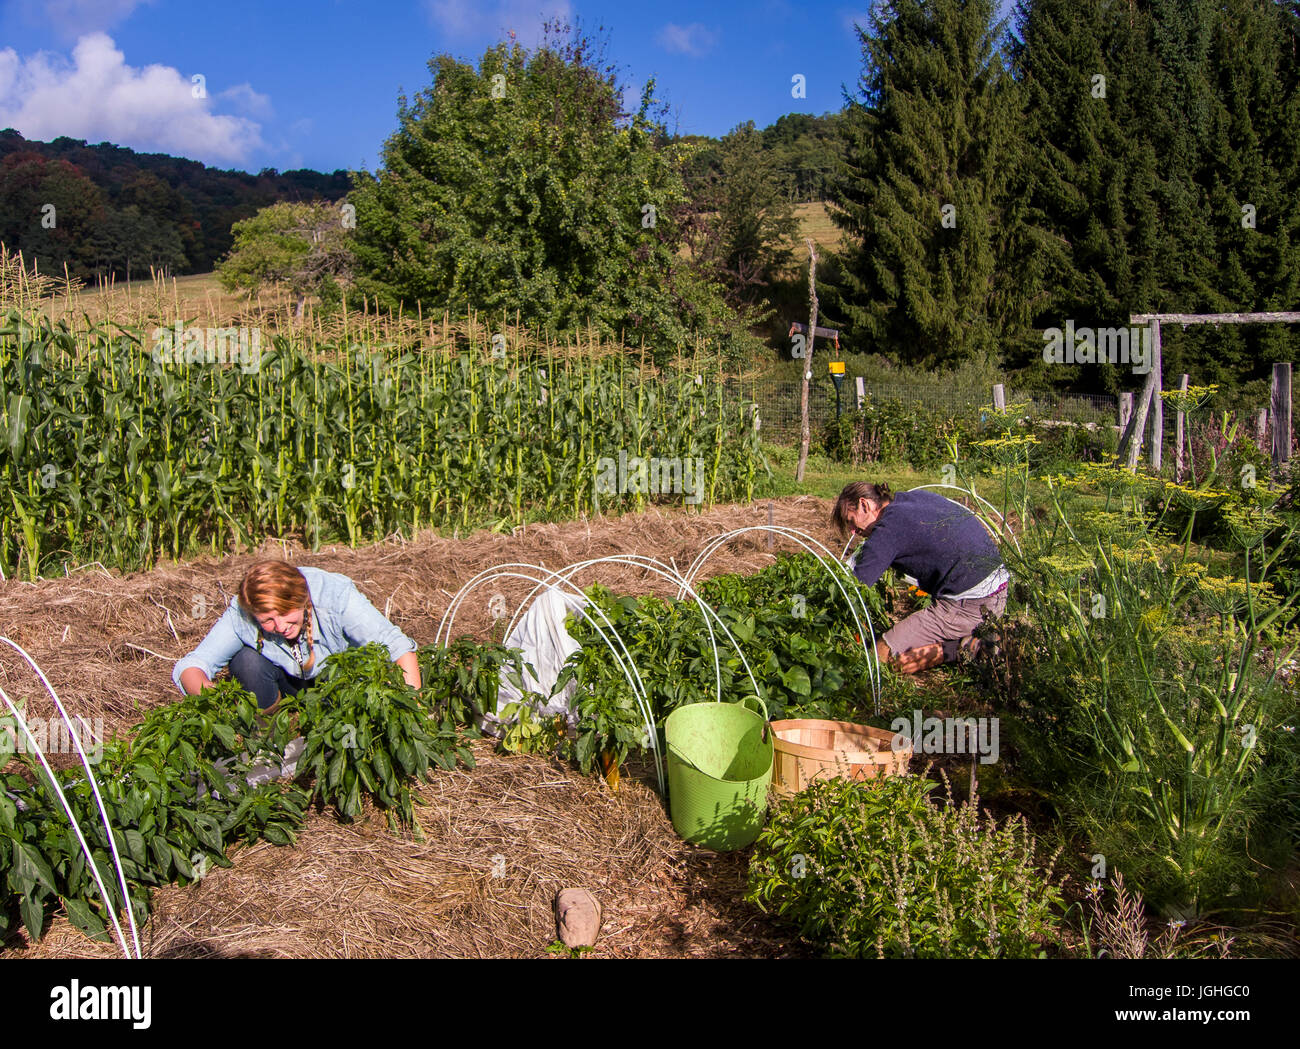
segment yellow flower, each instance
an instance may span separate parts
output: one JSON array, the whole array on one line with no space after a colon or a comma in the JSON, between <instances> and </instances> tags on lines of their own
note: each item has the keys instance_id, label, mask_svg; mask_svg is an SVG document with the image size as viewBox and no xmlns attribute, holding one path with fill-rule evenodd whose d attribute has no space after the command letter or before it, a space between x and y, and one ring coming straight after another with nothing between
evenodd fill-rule
<instances>
[{"instance_id":1,"label":"yellow flower","mask_svg":"<svg viewBox=\"0 0 1300 1049\"><path fill-rule=\"evenodd\" d=\"M1278 604L1281 598L1265 584L1226 577L1205 577L1200 580L1198 588L1208 608L1223 615L1234 615L1246 609L1252 602L1257 610L1265 610Z\"/></svg>"},{"instance_id":2,"label":"yellow flower","mask_svg":"<svg viewBox=\"0 0 1300 1049\"><path fill-rule=\"evenodd\" d=\"M1218 385L1213 384L1204 386L1189 386L1186 391L1175 390L1161 391L1161 397L1173 411L1187 413L1193 412L1207 402L1219 389Z\"/></svg>"},{"instance_id":3,"label":"yellow flower","mask_svg":"<svg viewBox=\"0 0 1300 1049\"><path fill-rule=\"evenodd\" d=\"M1222 490L1193 488L1167 480L1164 484L1164 495L1171 501L1190 510L1196 511L1217 505L1230 497L1230 493Z\"/></svg>"},{"instance_id":4,"label":"yellow flower","mask_svg":"<svg viewBox=\"0 0 1300 1049\"><path fill-rule=\"evenodd\" d=\"M1067 548L1042 557L1041 562L1064 577L1070 578L1077 577L1095 568L1093 560L1081 550L1074 548Z\"/></svg>"},{"instance_id":5,"label":"yellow flower","mask_svg":"<svg viewBox=\"0 0 1300 1049\"><path fill-rule=\"evenodd\" d=\"M1259 544L1271 532L1282 525L1280 517L1268 509L1256 506L1236 505L1225 508L1222 515L1235 541L1246 550Z\"/></svg>"}]
</instances>

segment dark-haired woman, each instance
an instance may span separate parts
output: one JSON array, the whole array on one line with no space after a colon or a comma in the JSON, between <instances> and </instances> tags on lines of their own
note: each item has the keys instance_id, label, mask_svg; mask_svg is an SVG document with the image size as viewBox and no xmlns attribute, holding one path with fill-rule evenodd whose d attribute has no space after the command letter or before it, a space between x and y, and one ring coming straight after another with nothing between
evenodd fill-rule
<instances>
[{"instance_id":1,"label":"dark-haired woman","mask_svg":"<svg viewBox=\"0 0 1300 1049\"><path fill-rule=\"evenodd\" d=\"M255 564L244 577L235 599L196 649L177 663L172 678L181 691L193 694L206 687L221 669L229 665L232 677L256 696L261 709L271 708L283 694L296 694L319 672L325 659L338 652L373 642L384 645L413 689L421 684L415 643L375 608L346 576L308 567L299 569L282 561L265 561Z\"/></svg>"},{"instance_id":2,"label":"dark-haired woman","mask_svg":"<svg viewBox=\"0 0 1300 1049\"><path fill-rule=\"evenodd\" d=\"M864 585L873 585L891 566L916 579L918 587L933 597L931 605L901 620L877 641L877 657L892 662L904 673L914 673L944 662L956 661L962 649L974 655L981 644L972 634L987 612L998 616L1004 611L1009 574L998 550L985 526L970 510L934 492L919 490L892 495L887 485L856 482L845 486L835 505L831 519L842 535L850 531L865 537L854 564L854 574Z\"/></svg>"}]
</instances>

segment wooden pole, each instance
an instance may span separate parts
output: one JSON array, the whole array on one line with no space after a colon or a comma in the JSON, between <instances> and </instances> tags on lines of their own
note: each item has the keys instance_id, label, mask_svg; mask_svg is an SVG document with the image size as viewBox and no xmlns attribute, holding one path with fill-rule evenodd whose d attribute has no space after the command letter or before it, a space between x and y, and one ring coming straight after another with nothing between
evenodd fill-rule
<instances>
[{"instance_id":1,"label":"wooden pole","mask_svg":"<svg viewBox=\"0 0 1300 1049\"><path fill-rule=\"evenodd\" d=\"M813 344L817 327L818 311L818 301L815 289L815 270L817 258L814 242L808 238L809 258L810 319L807 337L805 366L801 386L801 445L795 481L801 484L804 478L811 437L809 413L809 382L812 374Z\"/></svg>"},{"instance_id":2,"label":"wooden pole","mask_svg":"<svg viewBox=\"0 0 1300 1049\"><path fill-rule=\"evenodd\" d=\"M1140 324L1155 321L1183 324L1267 323L1274 322L1295 323L1300 322L1300 312L1261 312L1257 313L1191 314L1131 314L1129 324Z\"/></svg>"},{"instance_id":3,"label":"wooden pole","mask_svg":"<svg viewBox=\"0 0 1300 1049\"><path fill-rule=\"evenodd\" d=\"M1181 483L1184 465L1185 414L1180 404L1180 408L1176 415L1175 428L1175 483ZM1189 374L1183 374L1180 379L1179 388L1180 393L1186 393L1189 385Z\"/></svg>"},{"instance_id":4,"label":"wooden pole","mask_svg":"<svg viewBox=\"0 0 1300 1049\"><path fill-rule=\"evenodd\" d=\"M865 391L864 378L861 376L855 376L856 403L857 410L862 410L865 402Z\"/></svg>"},{"instance_id":5,"label":"wooden pole","mask_svg":"<svg viewBox=\"0 0 1300 1049\"><path fill-rule=\"evenodd\" d=\"M1275 468L1279 467L1289 461L1291 440L1291 364L1284 362L1273 364L1272 389L1270 406L1273 429L1272 452L1272 461Z\"/></svg>"},{"instance_id":6,"label":"wooden pole","mask_svg":"<svg viewBox=\"0 0 1300 1049\"><path fill-rule=\"evenodd\" d=\"M1004 412L1006 408L1006 400L1004 384L999 383L992 386L992 401L994 409L1000 412Z\"/></svg>"},{"instance_id":7,"label":"wooden pole","mask_svg":"<svg viewBox=\"0 0 1300 1049\"><path fill-rule=\"evenodd\" d=\"M1153 426L1152 433L1151 463L1154 472L1159 473L1162 465L1164 428L1163 405L1162 353L1159 321L1153 321L1151 326L1152 336L1152 348L1151 364L1156 377L1152 395Z\"/></svg>"},{"instance_id":8,"label":"wooden pole","mask_svg":"<svg viewBox=\"0 0 1300 1049\"><path fill-rule=\"evenodd\" d=\"M1126 431L1132 418L1134 394L1130 391L1126 391L1119 394L1118 417L1118 425L1122 436Z\"/></svg>"},{"instance_id":9,"label":"wooden pole","mask_svg":"<svg viewBox=\"0 0 1300 1049\"><path fill-rule=\"evenodd\" d=\"M1137 402L1135 415L1123 437L1120 452L1124 452L1127 445L1127 464L1130 471L1136 471L1142 443L1145 433L1148 414L1158 375L1158 369L1156 365L1159 342L1159 321L1154 319L1150 322L1152 329L1152 366L1148 372L1146 381Z\"/></svg>"},{"instance_id":10,"label":"wooden pole","mask_svg":"<svg viewBox=\"0 0 1300 1049\"><path fill-rule=\"evenodd\" d=\"M1265 450L1265 441L1268 431L1269 408L1260 408L1257 414L1255 426L1255 431L1256 445L1262 454Z\"/></svg>"}]
</instances>

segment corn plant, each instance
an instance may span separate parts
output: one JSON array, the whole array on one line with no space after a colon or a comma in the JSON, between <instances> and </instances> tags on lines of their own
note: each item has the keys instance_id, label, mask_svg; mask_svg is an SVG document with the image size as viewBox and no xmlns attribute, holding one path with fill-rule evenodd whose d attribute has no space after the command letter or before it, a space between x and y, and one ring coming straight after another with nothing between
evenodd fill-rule
<instances>
[{"instance_id":1,"label":"corn plant","mask_svg":"<svg viewBox=\"0 0 1300 1049\"><path fill-rule=\"evenodd\" d=\"M364 329L321 342L300 333L270 336L254 368L160 352L149 327L82 326L11 308L0 323L0 474L7 493L0 506L0 571L34 577L70 560L91 560L126 569L147 568L158 560L259 541L266 534L300 534L313 544L342 538L354 544L394 533L590 512L597 507L594 479L599 460L626 454L704 462L703 500L750 498L762 456L744 404L684 373L649 374L626 364L624 355L575 359L531 352L495 360L484 343L425 345ZM601 509L637 508L651 498L682 500L687 493L653 496L633 491L599 496Z\"/></svg>"}]
</instances>

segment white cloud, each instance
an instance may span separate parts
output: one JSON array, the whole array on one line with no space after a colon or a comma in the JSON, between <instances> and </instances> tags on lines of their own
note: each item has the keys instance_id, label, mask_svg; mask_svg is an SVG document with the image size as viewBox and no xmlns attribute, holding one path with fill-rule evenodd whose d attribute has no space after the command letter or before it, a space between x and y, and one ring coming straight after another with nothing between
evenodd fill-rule
<instances>
[{"instance_id":1,"label":"white cloud","mask_svg":"<svg viewBox=\"0 0 1300 1049\"><path fill-rule=\"evenodd\" d=\"M425 6L431 18L443 33L452 38L499 38L509 32L514 32L522 45L533 46L540 42L542 25L546 20L572 21L573 9L569 0L496 0L487 4L470 0L425 0Z\"/></svg>"},{"instance_id":2,"label":"white cloud","mask_svg":"<svg viewBox=\"0 0 1300 1049\"><path fill-rule=\"evenodd\" d=\"M18 0L18 8L25 21L35 24L49 25L54 31L67 40L75 40L86 34L108 29L127 19L137 7L155 0Z\"/></svg>"},{"instance_id":3,"label":"white cloud","mask_svg":"<svg viewBox=\"0 0 1300 1049\"><path fill-rule=\"evenodd\" d=\"M246 118L211 112L213 98L194 98L190 74L158 64L140 68L128 66L111 38L101 32L82 37L73 49L71 61L44 51L21 59L12 48L0 50L0 127L12 126L28 138L48 140L62 135L94 142L105 140L140 150L165 151L212 163L239 164L264 145L259 124ZM264 99L245 84L224 93L244 101Z\"/></svg>"},{"instance_id":4,"label":"white cloud","mask_svg":"<svg viewBox=\"0 0 1300 1049\"><path fill-rule=\"evenodd\" d=\"M716 41L718 35L701 24L696 22L684 27L670 22L657 35L657 42L667 50L674 53L680 53L698 57L707 53Z\"/></svg>"},{"instance_id":5,"label":"white cloud","mask_svg":"<svg viewBox=\"0 0 1300 1049\"><path fill-rule=\"evenodd\" d=\"M228 99L234 107L253 116L267 118L271 116L273 110L269 96L260 93L254 90L249 83L245 82L234 86L219 93L217 97L221 99Z\"/></svg>"}]
</instances>

